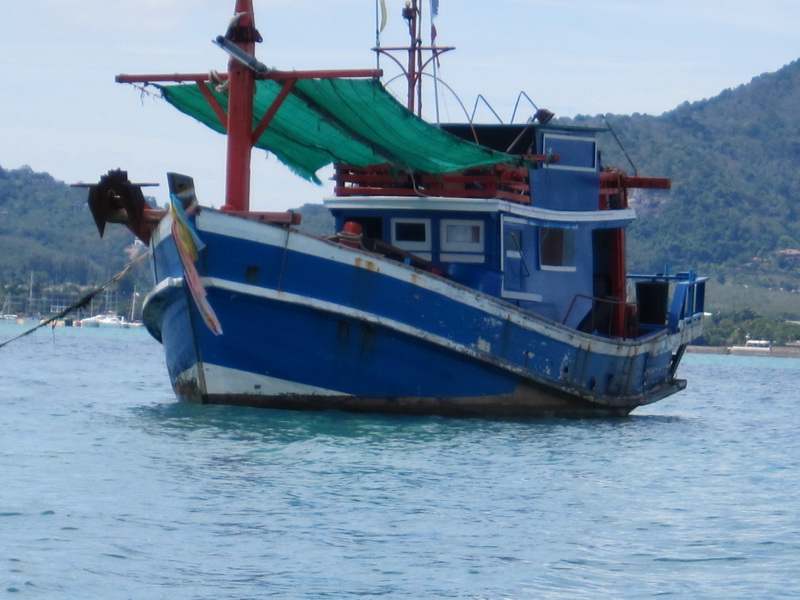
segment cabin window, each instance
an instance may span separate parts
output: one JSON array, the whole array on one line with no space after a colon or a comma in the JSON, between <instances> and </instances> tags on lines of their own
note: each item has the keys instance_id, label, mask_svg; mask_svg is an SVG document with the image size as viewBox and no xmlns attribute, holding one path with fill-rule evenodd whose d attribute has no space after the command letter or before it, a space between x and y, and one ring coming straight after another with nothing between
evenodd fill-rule
<instances>
[{"instance_id":1,"label":"cabin window","mask_svg":"<svg viewBox=\"0 0 800 600\"><path fill-rule=\"evenodd\" d=\"M414 253L427 260L431 260L431 251L432 247L431 236L431 223L430 219L418 219L396 218L391 220L391 244L401 249Z\"/></svg>"},{"instance_id":2,"label":"cabin window","mask_svg":"<svg viewBox=\"0 0 800 600\"><path fill-rule=\"evenodd\" d=\"M540 227L539 232L540 265L543 270L575 270L574 243L575 231L571 229Z\"/></svg>"},{"instance_id":3,"label":"cabin window","mask_svg":"<svg viewBox=\"0 0 800 600\"><path fill-rule=\"evenodd\" d=\"M441 235L442 239L441 246L442 251L465 252L483 252L484 246L484 233L482 221L453 220L442 220L441 225Z\"/></svg>"},{"instance_id":4,"label":"cabin window","mask_svg":"<svg viewBox=\"0 0 800 600\"><path fill-rule=\"evenodd\" d=\"M559 155L559 161L545 165L547 169L586 171L597 171L597 147L595 138L577 137L554 134L544 134L542 143L544 150L547 154Z\"/></svg>"},{"instance_id":5,"label":"cabin window","mask_svg":"<svg viewBox=\"0 0 800 600\"><path fill-rule=\"evenodd\" d=\"M441 260L447 262L458 262L481 263L485 262L484 249L484 223L479 220L465 220L443 219L440 224L441 230Z\"/></svg>"},{"instance_id":6,"label":"cabin window","mask_svg":"<svg viewBox=\"0 0 800 600\"><path fill-rule=\"evenodd\" d=\"M395 240L401 242L427 242L427 223L421 222L395 222Z\"/></svg>"},{"instance_id":7,"label":"cabin window","mask_svg":"<svg viewBox=\"0 0 800 600\"><path fill-rule=\"evenodd\" d=\"M443 242L443 249L450 249L454 250L465 249L471 250L482 249L482 222L442 221L442 227L444 231Z\"/></svg>"},{"instance_id":8,"label":"cabin window","mask_svg":"<svg viewBox=\"0 0 800 600\"><path fill-rule=\"evenodd\" d=\"M506 255L508 256L521 257L522 249L522 231L519 229L508 229L506 232Z\"/></svg>"},{"instance_id":9,"label":"cabin window","mask_svg":"<svg viewBox=\"0 0 800 600\"><path fill-rule=\"evenodd\" d=\"M519 221L512 218L504 218L503 255L503 275L501 297L517 301L542 302L542 294L533 292L536 283L530 279L531 273L526 262L526 255L535 257L534 248L530 248L534 233L534 228L527 226L525 222Z\"/></svg>"}]
</instances>

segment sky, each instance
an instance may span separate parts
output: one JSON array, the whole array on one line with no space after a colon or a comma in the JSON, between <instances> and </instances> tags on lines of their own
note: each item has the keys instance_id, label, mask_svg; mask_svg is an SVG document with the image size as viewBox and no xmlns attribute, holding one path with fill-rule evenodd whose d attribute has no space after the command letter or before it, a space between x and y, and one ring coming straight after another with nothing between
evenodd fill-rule
<instances>
[{"instance_id":1,"label":"sky","mask_svg":"<svg viewBox=\"0 0 800 600\"><path fill-rule=\"evenodd\" d=\"M459 102L471 113L480 95L505 123L510 121L520 93L561 116L640 113L658 115L684 103L710 98L766 72L773 72L800 57L800 0L718 0L702 2L694 0L439 0L437 44L457 47L442 57L438 75L459 97L443 89L439 94L442 120L464 121ZM163 204L167 198L165 172L174 171L193 176L201 203L220 207L224 200L224 139L155 97L114 81L115 74L225 71L228 57L210 41L226 31L235 0L3 0L0 32L0 168L15 169L26 165L68 183L93 182L111 168L125 168L133 182L160 183L146 191ZM264 40L255 50L260 61L279 69L371 68L375 66L376 0L254 0L257 26ZM284 210L320 200L331 193L330 171L322 171L323 187L302 181L262 150L253 154L252 210ZM405 0L386 0L388 21L380 39L384 46L406 44L407 31L400 14ZM535 110L524 98L519 104L514 122L524 122ZM482 101L475 112L477 121L498 122ZM385 59L381 62L388 81L399 71ZM396 79L389 87L402 94ZM427 13L429 0L420 0Z\"/></svg>"}]
</instances>

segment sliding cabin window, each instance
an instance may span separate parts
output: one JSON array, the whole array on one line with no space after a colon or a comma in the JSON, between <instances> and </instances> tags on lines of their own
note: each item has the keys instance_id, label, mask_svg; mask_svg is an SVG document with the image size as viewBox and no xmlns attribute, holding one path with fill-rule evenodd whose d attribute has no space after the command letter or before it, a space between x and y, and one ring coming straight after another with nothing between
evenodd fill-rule
<instances>
[{"instance_id":1,"label":"sliding cabin window","mask_svg":"<svg viewBox=\"0 0 800 600\"><path fill-rule=\"evenodd\" d=\"M559 156L559 161L544 165L546 169L581 171L593 172L597 170L597 146L595 138L569 136L556 134L544 134L542 142L545 153Z\"/></svg>"},{"instance_id":2,"label":"sliding cabin window","mask_svg":"<svg viewBox=\"0 0 800 600\"><path fill-rule=\"evenodd\" d=\"M503 273L501 293L501 297L514 301L542 302L542 294L533 291L536 284L525 258L535 260L535 249L536 231L526 221L504 216L503 221L502 253L503 257Z\"/></svg>"},{"instance_id":3,"label":"sliding cabin window","mask_svg":"<svg viewBox=\"0 0 800 600\"><path fill-rule=\"evenodd\" d=\"M552 270L575 271L575 255L574 251L575 241L575 230L559 228L541 227L539 233L540 266L542 270Z\"/></svg>"},{"instance_id":4,"label":"sliding cabin window","mask_svg":"<svg viewBox=\"0 0 800 600\"><path fill-rule=\"evenodd\" d=\"M440 223L441 247L440 260L448 262L485 263L484 239L484 225L482 221L476 220L466 220L444 219Z\"/></svg>"},{"instance_id":5,"label":"sliding cabin window","mask_svg":"<svg viewBox=\"0 0 800 600\"><path fill-rule=\"evenodd\" d=\"M431 234L431 223L430 219L391 218L391 244L401 249L417 255L426 260L431 260L432 241Z\"/></svg>"},{"instance_id":6,"label":"sliding cabin window","mask_svg":"<svg viewBox=\"0 0 800 600\"><path fill-rule=\"evenodd\" d=\"M505 245L505 251L507 256L521 258L523 249L522 244L523 235L521 229L509 229L506 230Z\"/></svg>"}]
</instances>

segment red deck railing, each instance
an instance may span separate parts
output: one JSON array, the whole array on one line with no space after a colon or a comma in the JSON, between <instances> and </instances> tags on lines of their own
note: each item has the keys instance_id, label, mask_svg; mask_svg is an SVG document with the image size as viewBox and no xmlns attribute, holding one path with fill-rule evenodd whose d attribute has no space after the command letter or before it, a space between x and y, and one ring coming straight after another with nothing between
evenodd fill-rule
<instances>
[{"instance_id":1,"label":"red deck railing","mask_svg":"<svg viewBox=\"0 0 800 600\"><path fill-rule=\"evenodd\" d=\"M634 338L638 336L638 303L605 298L600 298L576 293L562 322L566 325L578 303L583 301L582 308L586 309L585 302L589 305L588 311L585 320L581 325L580 329L587 332L599 332L604 334L627 339Z\"/></svg>"},{"instance_id":2,"label":"red deck railing","mask_svg":"<svg viewBox=\"0 0 800 600\"><path fill-rule=\"evenodd\" d=\"M623 209L628 207L628 190L636 188L641 189L670 189L670 179L666 178L629 176L622 171L614 168L610 168L600 173L600 195L599 210Z\"/></svg>"},{"instance_id":3,"label":"red deck railing","mask_svg":"<svg viewBox=\"0 0 800 600\"><path fill-rule=\"evenodd\" d=\"M477 167L439 175L417 173L413 175L384 164L361 167L337 164L335 168L335 195L340 196L398 196L402 197L427 196L477 198L497 198L524 205L532 205L529 171L527 167L499 164L488 167ZM610 169L600 173L599 210L623 209L628 207L628 190L632 188L669 189L671 180L664 178L632 177L617 169ZM525 157L530 160L557 162L559 157L534 155Z\"/></svg>"},{"instance_id":4,"label":"red deck railing","mask_svg":"<svg viewBox=\"0 0 800 600\"><path fill-rule=\"evenodd\" d=\"M394 196L431 196L477 198L498 198L521 204L531 204L529 176L527 168L508 165L495 165L491 167L470 168L463 171L439 175L423 174L412 175L394 169L386 164L363 167L356 167L345 165L337 165L334 178L336 183L335 192L337 196L371 195Z\"/></svg>"}]
</instances>

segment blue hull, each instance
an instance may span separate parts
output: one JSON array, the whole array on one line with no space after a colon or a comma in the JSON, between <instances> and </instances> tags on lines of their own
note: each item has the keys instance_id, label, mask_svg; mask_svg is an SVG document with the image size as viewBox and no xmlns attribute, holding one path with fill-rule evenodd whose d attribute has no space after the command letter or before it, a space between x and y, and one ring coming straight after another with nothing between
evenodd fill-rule
<instances>
[{"instance_id":1,"label":"blue hull","mask_svg":"<svg viewBox=\"0 0 800 600\"><path fill-rule=\"evenodd\" d=\"M394 413L516 417L625 415L638 406L656 401L685 387L674 375L684 345L698 334L699 323L686 325L678 334L665 331L632 342L582 333L451 281L384 258L271 225L259 224L204 208L195 223L206 248L197 264L210 302L224 329L220 336L207 329L183 281L183 273L166 219L152 239L153 266L158 284L145 301L144 320L151 333L163 343L172 384L178 397L188 401L292 409L333 409Z\"/></svg>"}]
</instances>

